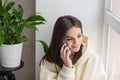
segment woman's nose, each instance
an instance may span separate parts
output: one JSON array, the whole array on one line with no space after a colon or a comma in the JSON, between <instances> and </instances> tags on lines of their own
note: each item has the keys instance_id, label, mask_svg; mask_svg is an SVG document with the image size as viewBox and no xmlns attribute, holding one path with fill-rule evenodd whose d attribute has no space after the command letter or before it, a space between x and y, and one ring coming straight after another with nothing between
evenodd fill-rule
<instances>
[{"instance_id":1,"label":"woman's nose","mask_svg":"<svg viewBox=\"0 0 120 80\"><path fill-rule=\"evenodd\" d=\"M74 43L77 44L81 41L78 39L74 39Z\"/></svg>"}]
</instances>

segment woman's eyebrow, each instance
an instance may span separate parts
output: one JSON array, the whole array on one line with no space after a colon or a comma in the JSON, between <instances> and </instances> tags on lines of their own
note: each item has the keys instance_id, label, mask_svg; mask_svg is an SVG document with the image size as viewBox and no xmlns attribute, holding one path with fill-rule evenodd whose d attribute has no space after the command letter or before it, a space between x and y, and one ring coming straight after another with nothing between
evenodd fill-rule
<instances>
[{"instance_id":1,"label":"woman's eyebrow","mask_svg":"<svg viewBox=\"0 0 120 80\"><path fill-rule=\"evenodd\" d=\"M72 36L67 36L64 38L72 38Z\"/></svg>"}]
</instances>

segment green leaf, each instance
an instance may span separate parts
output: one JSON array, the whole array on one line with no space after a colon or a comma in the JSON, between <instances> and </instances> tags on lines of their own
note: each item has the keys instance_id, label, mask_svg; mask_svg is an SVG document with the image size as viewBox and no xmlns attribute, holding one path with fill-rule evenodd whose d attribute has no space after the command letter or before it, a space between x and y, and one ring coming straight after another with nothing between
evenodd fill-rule
<instances>
[{"instance_id":1,"label":"green leaf","mask_svg":"<svg viewBox=\"0 0 120 80\"><path fill-rule=\"evenodd\" d=\"M4 4L3 7L6 8L7 2L9 0L4 0Z\"/></svg>"},{"instance_id":2,"label":"green leaf","mask_svg":"<svg viewBox=\"0 0 120 80\"><path fill-rule=\"evenodd\" d=\"M26 36L22 36L22 39L20 39L24 42L25 41L29 41L29 40Z\"/></svg>"},{"instance_id":3,"label":"green leaf","mask_svg":"<svg viewBox=\"0 0 120 80\"><path fill-rule=\"evenodd\" d=\"M1 25L0 26L0 47L3 43L4 39L4 37L2 33L2 29L3 29Z\"/></svg>"},{"instance_id":4,"label":"green leaf","mask_svg":"<svg viewBox=\"0 0 120 80\"><path fill-rule=\"evenodd\" d=\"M0 23L0 33L3 29L3 28Z\"/></svg>"},{"instance_id":5,"label":"green leaf","mask_svg":"<svg viewBox=\"0 0 120 80\"><path fill-rule=\"evenodd\" d=\"M15 40L11 38L10 40L9 38L9 44L14 44L15 42Z\"/></svg>"},{"instance_id":6,"label":"green leaf","mask_svg":"<svg viewBox=\"0 0 120 80\"><path fill-rule=\"evenodd\" d=\"M19 18L20 19L21 19L23 15L24 11L22 6L20 5L18 5L18 12L19 16L18 14Z\"/></svg>"},{"instance_id":7,"label":"green leaf","mask_svg":"<svg viewBox=\"0 0 120 80\"><path fill-rule=\"evenodd\" d=\"M0 0L0 9L2 6L2 0Z\"/></svg>"},{"instance_id":8,"label":"green leaf","mask_svg":"<svg viewBox=\"0 0 120 80\"><path fill-rule=\"evenodd\" d=\"M47 53L48 49L48 46L46 42L42 40L38 40L38 43L39 41L42 45L45 53Z\"/></svg>"},{"instance_id":9,"label":"green leaf","mask_svg":"<svg viewBox=\"0 0 120 80\"><path fill-rule=\"evenodd\" d=\"M13 7L11 7L13 15L15 15L16 18L17 15L17 9Z\"/></svg>"},{"instance_id":10,"label":"green leaf","mask_svg":"<svg viewBox=\"0 0 120 80\"><path fill-rule=\"evenodd\" d=\"M44 22L34 22L30 24L35 25L46 24Z\"/></svg>"},{"instance_id":11,"label":"green leaf","mask_svg":"<svg viewBox=\"0 0 120 80\"><path fill-rule=\"evenodd\" d=\"M2 45L4 41L4 37L0 34L0 48L1 46Z\"/></svg>"},{"instance_id":12,"label":"green leaf","mask_svg":"<svg viewBox=\"0 0 120 80\"><path fill-rule=\"evenodd\" d=\"M15 33L15 27L17 26L14 25L10 25L12 26L9 26L11 30L11 31Z\"/></svg>"},{"instance_id":13,"label":"green leaf","mask_svg":"<svg viewBox=\"0 0 120 80\"><path fill-rule=\"evenodd\" d=\"M24 26L29 29L36 30L38 30L37 27L28 23L25 23Z\"/></svg>"},{"instance_id":14,"label":"green leaf","mask_svg":"<svg viewBox=\"0 0 120 80\"><path fill-rule=\"evenodd\" d=\"M21 19L21 15L17 10L16 8L12 7L12 13L16 19L20 20Z\"/></svg>"},{"instance_id":15,"label":"green leaf","mask_svg":"<svg viewBox=\"0 0 120 80\"><path fill-rule=\"evenodd\" d=\"M12 6L16 5L15 4L14 2L9 2L6 7L7 10L10 10Z\"/></svg>"},{"instance_id":16,"label":"green leaf","mask_svg":"<svg viewBox=\"0 0 120 80\"><path fill-rule=\"evenodd\" d=\"M38 15L34 15L30 16L27 20L28 21L46 21L42 16Z\"/></svg>"}]
</instances>

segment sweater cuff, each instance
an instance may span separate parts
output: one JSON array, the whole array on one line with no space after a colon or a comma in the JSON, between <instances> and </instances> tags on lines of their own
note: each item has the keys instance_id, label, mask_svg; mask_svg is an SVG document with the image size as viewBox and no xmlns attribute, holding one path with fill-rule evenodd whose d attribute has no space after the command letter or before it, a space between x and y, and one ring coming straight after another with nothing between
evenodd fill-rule
<instances>
[{"instance_id":1,"label":"sweater cuff","mask_svg":"<svg viewBox=\"0 0 120 80\"><path fill-rule=\"evenodd\" d=\"M61 77L64 77L64 79L73 80L75 77L75 67L73 65L73 68L69 68L64 65L63 66L60 72Z\"/></svg>"},{"instance_id":2,"label":"sweater cuff","mask_svg":"<svg viewBox=\"0 0 120 80\"><path fill-rule=\"evenodd\" d=\"M69 68L64 65L63 66L62 70L66 73L71 73L69 74L73 73L74 75L75 69L74 65L72 68Z\"/></svg>"}]
</instances>

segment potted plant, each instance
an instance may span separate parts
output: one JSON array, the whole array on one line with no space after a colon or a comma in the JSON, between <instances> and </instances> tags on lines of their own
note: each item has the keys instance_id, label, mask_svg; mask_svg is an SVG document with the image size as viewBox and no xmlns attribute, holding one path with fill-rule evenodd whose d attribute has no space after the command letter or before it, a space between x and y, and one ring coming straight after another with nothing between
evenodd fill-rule
<instances>
[{"instance_id":1,"label":"potted plant","mask_svg":"<svg viewBox=\"0 0 120 80\"><path fill-rule=\"evenodd\" d=\"M27 41L29 39L24 35L22 33L25 28L27 28L33 30L38 30L36 26L36 25L45 24L46 21L44 17L43 17L39 14L33 14L30 16L26 18L23 18L24 13L24 9L23 8L19 3L18 7L13 7L15 6L15 2L11 1L12 2L8 2L8 0L4 0L4 4L2 0L0 0L0 48L1 50L0 55L0 62L3 67L15 67L19 66L21 58L22 46L23 42ZM14 51L12 52L11 52L9 51ZM12 60L12 61L9 60L13 59ZM8 62L8 63L5 62L9 61ZM15 49L12 48L14 47ZM16 53L12 53L14 52L15 52ZM9 57L11 56L12 58ZM16 47L17 46L19 47ZM8 48L10 49L7 49ZM17 51L18 50L20 51ZM4 52L6 53L3 53ZM15 62L16 61L18 62Z\"/></svg>"}]
</instances>

